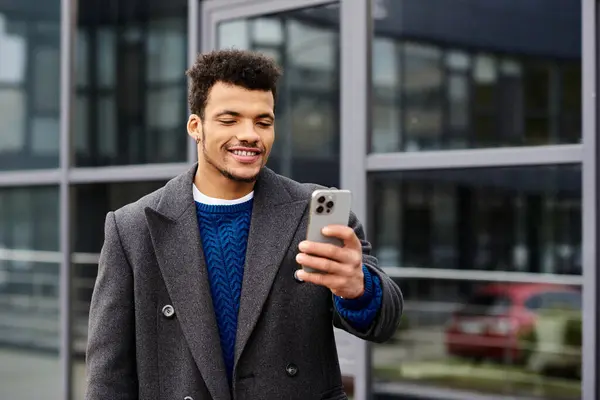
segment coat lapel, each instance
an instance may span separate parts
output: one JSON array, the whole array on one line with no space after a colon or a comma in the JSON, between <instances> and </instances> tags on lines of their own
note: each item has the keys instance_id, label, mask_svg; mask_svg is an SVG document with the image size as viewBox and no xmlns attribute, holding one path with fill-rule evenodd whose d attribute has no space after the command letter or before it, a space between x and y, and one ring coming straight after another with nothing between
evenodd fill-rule
<instances>
[{"instance_id":1,"label":"coat lapel","mask_svg":"<svg viewBox=\"0 0 600 400\"><path fill-rule=\"evenodd\" d=\"M237 330L235 352L235 365L236 365L250 336L256 325L280 265L290 245L299 223L308 203L308 199L295 200L281 184L277 175L264 167L255 187L253 210L247 246Z\"/></svg>"},{"instance_id":2,"label":"coat lapel","mask_svg":"<svg viewBox=\"0 0 600 400\"><path fill-rule=\"evenodd\" d=\"M211 296L209 281L204 259L191 186L196 169L196 165L185 174L174 179L167 184L157 209L145 208L147 222L155 250L156 256L169 294L191 352L210 392L214 400L230 400L230 395Z\"/></svg>"}]
</instances>

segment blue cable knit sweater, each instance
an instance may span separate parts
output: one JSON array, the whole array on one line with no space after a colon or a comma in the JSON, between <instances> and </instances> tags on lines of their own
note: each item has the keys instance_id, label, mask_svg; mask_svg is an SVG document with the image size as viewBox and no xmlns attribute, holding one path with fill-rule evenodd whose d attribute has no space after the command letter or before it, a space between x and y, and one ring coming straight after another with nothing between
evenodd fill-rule
<instances>
[{"instance_id":1,"label":"blue cable knit sweater","mask_svg":"<svg viewBox=\"0 0 600 400\"><path fill-rule=\"evenodd\" d=\"M213 303L227 375L230 383L232 378L238 315L245 260L245 255L252 211L253 200L233 205L209 205L195 202L202 244L209 278ZM382 291L378 277L371 274L367 268L363 267L365 279L365 293L361 298L351 300L335 297L335 304L340 315L354 327L362 331L367 330L376 316L381 304Z\"/></svg>"},{"instance_id":2,"label":"blue cable knit sweater","mask_svg":"<svg viewBox=\"0 0 600 400\"><path fill-rule=\"evenodd\" d=\"M245 259L246 248L251 216L253 200L233 205L208 205L196 202L196 207L202 245L208 273L213 303L227 375L230 382L233 368L238 315Z\"/></svg>"}]
</instances>

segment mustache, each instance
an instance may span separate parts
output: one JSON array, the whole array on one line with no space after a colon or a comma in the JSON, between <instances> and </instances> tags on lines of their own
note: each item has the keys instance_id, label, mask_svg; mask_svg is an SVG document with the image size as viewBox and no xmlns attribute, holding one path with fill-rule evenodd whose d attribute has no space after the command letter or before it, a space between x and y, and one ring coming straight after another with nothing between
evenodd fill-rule
<instances>
[{"instance_id":1,"label":"mustache","mask_svg":"<svg viewBox=\"0 0 600 400\"><path fill-rule=\"evenodd\" d=\"M240 143L228 144L226 147L227 150L232 149L230 148L242 147L259 150L259 151L263 152L265 148L257 143L243 142L238 142Z\"/></svg>"}]
</instances>

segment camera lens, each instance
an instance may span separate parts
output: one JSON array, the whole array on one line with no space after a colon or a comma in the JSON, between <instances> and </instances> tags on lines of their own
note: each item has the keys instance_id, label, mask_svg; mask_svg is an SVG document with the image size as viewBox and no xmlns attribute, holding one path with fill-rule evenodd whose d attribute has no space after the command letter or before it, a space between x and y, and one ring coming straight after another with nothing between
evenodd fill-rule
<instances>
[{"instance_id":1,"label":"camera lens","mask_svg":"<svg viewBox=\"0 0 600 400\"><path fill-rule=\"evenodd\" d=\"M325 201L325 197L323 196L322 196L318 198L318 202L321 203L323 203Z\"/></svg>"},{"instance_id":2,"label":"camera lens","mask_svg":"<svg viewBox=\"0 0 600 400\"><path fill-rule=\"evenodd\" d=\"M334 206L334 202L333 201L329 201L326 205L328 208L332 208Z\"/></svg>"},{"instance_id":3,"label":"camera lens","mask_svg":"<svg viewBox=\"0 0 600 400\"><path fill-rule=\"evenodd\" d=\"M316 210L317 213L322 213L324 209L322 206L318 206Z\"/></svg>"}]
</instances>

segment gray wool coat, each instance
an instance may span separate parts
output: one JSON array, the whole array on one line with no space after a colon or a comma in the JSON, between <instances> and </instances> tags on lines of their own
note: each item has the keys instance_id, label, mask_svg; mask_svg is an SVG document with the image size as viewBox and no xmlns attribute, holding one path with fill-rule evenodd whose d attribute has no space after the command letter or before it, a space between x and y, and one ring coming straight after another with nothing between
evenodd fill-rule
<instances>
[{"instance_id":1,"label":"gray wool coat","mask_svg":"<svg viewBox=\"0 0 600 400\"><path fill-rule=\"evenodd\" d=\"M171 180L162 188L116 211L107 213L105 227L105 241L101 252L98 274L90 307L87 358L87 400L174 400L345 399L333 330L333 325L366 340L382 343L392 336L398 326L403 306L402 295L397 285L378 267L359 221L353 214L348 222L363 243L364 264L381 279L383 294L382 306L374 323L367 332L358 332L337 314L330 291L326 288L295 280L297 246L306 236L308 201L317 185L296 183L264 167L256 184L239 313L232 389L227 381L203 254L191 187L197 164L187 172Z\"/></svg>"}]
</instances>

